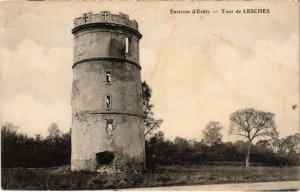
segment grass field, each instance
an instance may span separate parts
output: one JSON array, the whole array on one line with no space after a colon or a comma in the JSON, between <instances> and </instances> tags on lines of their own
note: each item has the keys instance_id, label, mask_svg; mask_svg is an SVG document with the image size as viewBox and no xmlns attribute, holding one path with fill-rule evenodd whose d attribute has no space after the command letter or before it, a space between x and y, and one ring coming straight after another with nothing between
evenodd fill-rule
<instances>
[{"instance_id":1,"label":"grass field","mask_svg":"<svg viewBox=\"0 0 300 192\"><path fill-rule=\"evenodd\" d=\"M128 175L121 174L117 175L106 175L94 173L82 172L70 172L69 166L54 168L35 168L31 169L27 168L22 168L2 169L1 174L1 185L2 189L19 190L73 190L96 189L107 189L141 187L154 187L159 186L182 185L204 184L223 183L257 182L274 181L300 180L300 167L251 167L249 168L233 166L216 166L212 167L204 166L188 168L179 166L165 167L160 167L155 173L140 175L136 174Z\"/></svg>"}]
</instances>

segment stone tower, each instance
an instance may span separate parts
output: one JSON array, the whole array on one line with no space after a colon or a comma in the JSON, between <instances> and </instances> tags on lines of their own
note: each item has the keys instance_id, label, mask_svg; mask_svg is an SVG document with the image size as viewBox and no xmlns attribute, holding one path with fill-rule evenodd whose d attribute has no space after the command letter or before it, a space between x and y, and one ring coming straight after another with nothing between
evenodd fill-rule
<instances>
[{"instance_id":1,"label":"stone tower","mask_svg":"<svg viewBox=\"0 0 300 192\"><path fill-rule=\"evenodd\" d=\"M111 172L122 172L139 171L144 168L145 149L144 138L141 77L139 59L139 41L142 36L138 30L138 23L134 20L130 20L128 15L120 13L118 15L112 14L108 11L103 11L98 14L89 13L85 13L80 17L74 19L74 27L72 31L74 38L73 88L72 89L72 146L71 167L72 171L86 170L90 171Z\"/></svg>"}]
</instances>

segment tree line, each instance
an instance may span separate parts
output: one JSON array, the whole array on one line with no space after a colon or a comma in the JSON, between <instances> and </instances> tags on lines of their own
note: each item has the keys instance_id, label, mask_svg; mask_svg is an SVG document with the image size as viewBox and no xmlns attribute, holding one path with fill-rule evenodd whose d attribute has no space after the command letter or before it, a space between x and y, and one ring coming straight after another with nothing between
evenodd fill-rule
<instances>
[{"instance_id":1,"label":"tree line","mask_svg":"<svg viewBox=\"0 0 300 192\"><path fill-rule=\"evenodd\" d=\"M156 119L152 110L153 106L150 101L152 93L151 87L144 81L142 84L143 108L145 119L144 125L146 140L146 162L147 166L154 169L156 165L162 164L164 165L183 164L187 165L210 164L235 164L240 165L244 160L246 166L253 165L264 165L277 166L290 165L292 166L299 165L300 133L298 133L279 140L279 134L276 129L273 113L260 111L250 108L237 110L230 115L230 133L231 133L247 141L239 140L235 142L223 142L221 131L224 127L218 122L210 121L203 131L204 138L200 141L192 140L188 140L177 136L173 141L164 139L164 133L158 130L163 122L163 119ZM17 132L18 127L10 123L4 123L1 127L1 157L2 167L50 167L70 164L71 150L71 130L67 133L62 133L55 122L48 127L48 135L43 138L40 134L36 134L35 137L30 137L25 134Z\"/></svg>"},{"instance_id":2,"label":"tree line","mask_svg":"<svg viewBox=\"0 0 300 192\"><path fill-rule=\"evenodd\" d=\"M146 139L146 162L148 168L155 169L155 166L164 165L183 165L187 166L196 165L244 165L245 157L247 153L248 142L240 140L233 142L223 142L221 132L222 126L217 122L210 122L206 127L204 131L204 138L199 141L177 137L173 140L165 139L164 134L161 130L153 134ZM1 127L1 153L2 168L17 167L52 167L70 164L71 150L71 138L70 131L67 133L62 133L59 129L56 123L50 125L48 131L48 135L44 138L37 134L33 138L18 132L18 127L10 123L4 123ZM295 166L299 165L300 159L299 152L300 134L298 133L281 139L258 140L257 142L251 144L252 151L251 156L251 165L278 166Z\"/></svg>"},{"instance_id":3,"label":"tree line","mask_svg":"<svg viewBox=\"0 0 300 192\"><path fill-rule=\"evenodd\" d=\"M71 152L71 136L70 132L63 134L59 129L56 123L51 124L48 130L49 134L44 139L40 134L36 134L35 137L29 137L28 135L18 132L18 127L10 123L4 123L1 127L1 160L2 168L19 167L51 167L70 164Z\"/></svg>"},{"instance_id":4,"label":"tree line","mask_svg":"<svg viewBox=\"0 0 300 192\"><path fill-rule=\"evenodd\" d=\"M183 165L187 166L198 165L234 165L245 166L245 157L247 156L248 150L249 142L240 140L233 142L224 142L219 138L213 142L207 137L206 137L200 141L184 139L186 138L177 137L172 141L164 138L164 133L160 131L152 136L146 143L146 153L148 161L147 160L148 167L154 168L158 165ZM299 133L274 141L273 139L267 140L259 140L255 143L251 143L251 165L264 166L299 166L300 160L299 145L300 135Z\"/></svg>"}]
</instances>

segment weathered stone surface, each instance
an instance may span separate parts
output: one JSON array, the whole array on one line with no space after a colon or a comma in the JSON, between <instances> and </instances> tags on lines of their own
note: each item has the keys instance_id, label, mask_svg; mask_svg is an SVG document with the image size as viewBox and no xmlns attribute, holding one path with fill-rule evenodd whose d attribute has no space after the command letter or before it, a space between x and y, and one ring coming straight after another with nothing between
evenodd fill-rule
<instances>
[{"instance_id":1,"label":"weathered stone surface","mask_svg":"<svg viewBox=\"0 0 300 192\"><path fill-rule=\"evenodd\" d=\"M140 39L136 21L130 21L127 15L113 15L108 12L101 12L100 15L106 13L107 20L96 14L88 13L79 18L75 19L75 28L73 29L74 39L74 54L73 77L72 102L72 148L71 167L72 171L85 170L112 173L137 172L142 170L144 166L145 151L144 150L144 135L141 94L142 94L138 44ZM120 22L123 21L122 26L127 26L131 30L121 27ZM107 80L107 75L109 71L109 83ZM102 25L104 21L106 25ZM129 42L126 46L126 41Z\"/></svg>"}]
</instances>

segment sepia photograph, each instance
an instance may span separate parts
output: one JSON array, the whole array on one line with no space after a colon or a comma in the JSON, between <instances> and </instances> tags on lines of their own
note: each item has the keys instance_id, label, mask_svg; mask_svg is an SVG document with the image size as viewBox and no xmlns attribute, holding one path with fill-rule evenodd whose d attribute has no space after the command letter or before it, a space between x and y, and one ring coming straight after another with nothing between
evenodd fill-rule
<instances>
[{"instance_id":1,"label":"sepia photograph","mask_svg":"<svg viewBox=\"0 0 300 192\"><path fill-rule=\"evenodd\" d=\"M300 191L300 174L299 51L299 1L0 1L0 58L1 84L0 105L1 140L1 190L102 190L159 191Z\"/></svg>"}]
</instances>

